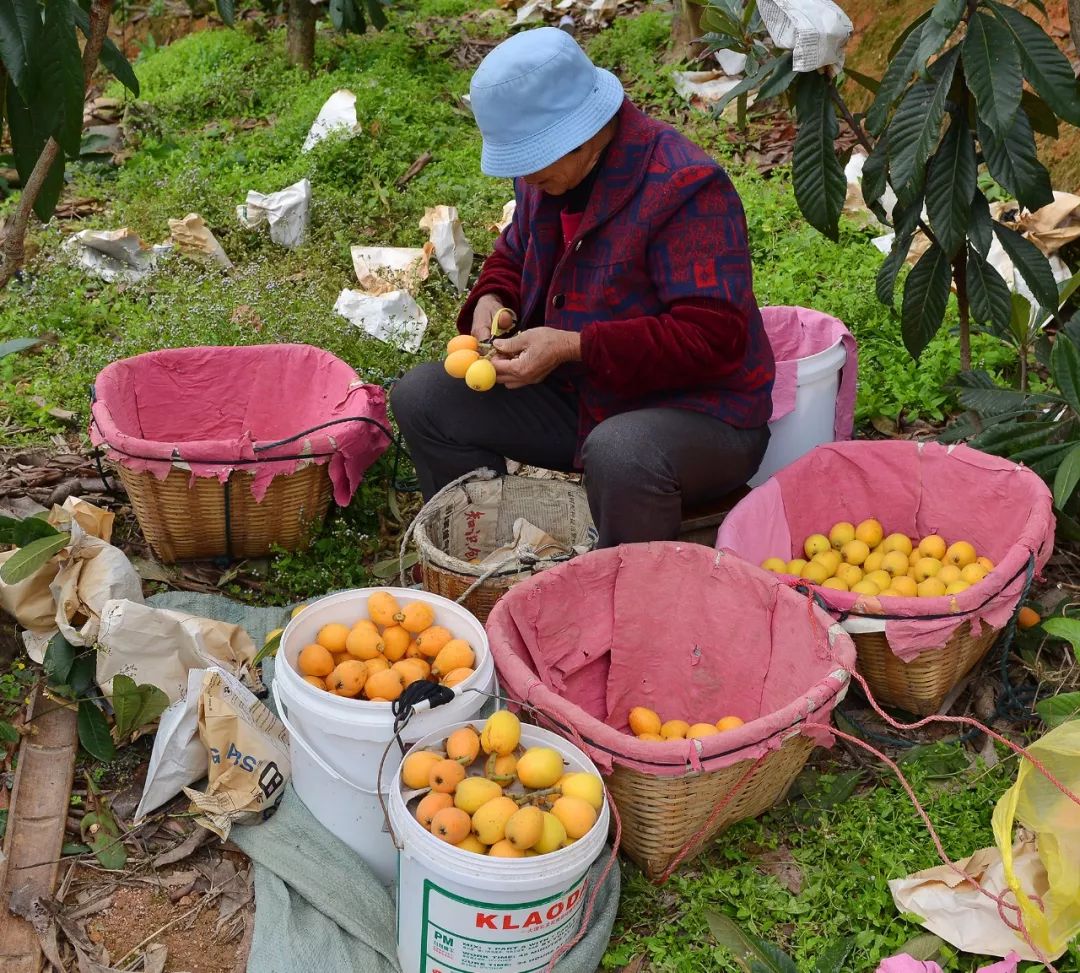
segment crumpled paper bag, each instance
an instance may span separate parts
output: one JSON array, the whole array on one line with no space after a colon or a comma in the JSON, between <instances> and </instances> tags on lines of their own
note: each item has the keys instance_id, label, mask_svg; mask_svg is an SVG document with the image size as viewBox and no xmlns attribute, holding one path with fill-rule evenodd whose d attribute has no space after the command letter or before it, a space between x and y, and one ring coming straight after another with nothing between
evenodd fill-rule
<instances>
[{"instance_id":1,"label":"crumpled paper bag","mask_svg":"<svg viewBox=\"0 0 1080 973\"><path fill-rule=\"evenodd\" d=\"M205 676L210 672L218 673L226 684L238 692L242 685L233 675L222 669L212 667L205 669L194 669L189 672L184 694L169 706L160 717L140 802L134 814L134 822L139 823L149 814L182 792L184 788L197 782L207 775L207 751L198 736L199 701Z\"/></svg>"},{"instance_id":2,"label":"crumpled paper bag","mask_svg":"<svg viewBox=\"0 0 1080 973\"><path fill-rule=\"evenodd\" d=\"M72 532L68 545L30 577L13 586L0 582L0 606L23 626L22 638L29 657L40 665L49 642L59 630L72 645L92 645L96 641L102 609L110 599L121 597L142 603L141 579L123 552L109 543L115 517L109 512L73 495L61 506L54 506L46 519L54 527ZM0 564L13 555L13 551L0 554Z\"/></svg>"},{"instance_id":3,"label":"crumpled paper bag","mask_svg":"<svg viewBox=\"0 0 1080 973\"><path fill-rule=\"evenodd\" d=\"M110 694L113 677L121 673L128 675L138 684L151 684L160 688L173 703L183 697L190 670L216 667L227 669L235 676L242 677L247 673L257 650L249 634L238 625L200 617L169 609L157 608L126 599L114 599L103 607L97 641L96 681L106 695Z\"/></svg>"},{"instance_id":4,"label":"crumpled paper bag","mask_svg":"<svg viewBox=\"0 0 1080 973\"><path fill-rule=\"evenodd\" d=\"M49 587L56 605L56 626L68 642L77 646L93 646L98 638L103 611L110 600L126 597L137 603L142 603L142 580L123 551L84 531L77 521L71 523L71 542L66 550L66 556Z\"/></svg>"},{"instance_id":5,"label":"crumpled paper bag","mask_svg":"<svg viewBox=\"0 0 1080 973\"><path fill-rule=\"evenodd\" d=\"M1017 228L1048 257L1054 254L1064 246L1080 237L1080 195L1053 191L1054 201L1031 214L1025 210L1019 216Z\"/></svg>"},{"instance_id":6,"label":"crumpled paper bag","mask_svg":"<svg viewBox=\"0 0 1080 973\"><path fill-rule=\"evenodd\" d=\"M56 605L51 592L51 585L59 569L63 553L56 556L31 576L16 584L10 585L0 580L0 609L11 615L25 631L37 633L49 633L49 638L55 631ZM0 552L0 566L16 553L18 549Z\"/></svg>"},{"instance_id":7,"label":"crumpled paper bag","mask_svg":"<svg viewBox=\"0 0 1080 973\"><path fill-rule=\"evenodd\" d=\"M1073 217L1066 214L1066 205L1057 203L1057 197L1070 195L1055 193L1055 202L1033 213L1024 212L1016 213L1017 203L1000 201L991 203L989 207L992 218L1021 233L1047 254L1051 271L1057 283L1061 284L1072 276L1070 269L1056 254L1055 241L1068 242L1069 221ZM1038 302L995 235L985 260L1000 274L1008 288L1024 297L1031 304L1033 317L1037 312ZM931 245L923 231L917 230L904 263L914 266ZM883 254L889 254L896 234L889 232L873 239L871 243ZM1063 232L1056 236L1056 229L1047 227L1051 220L1055 220L1054 227ZM1033 227L1043 236L1036 236L1024 227ZM921 215L924 222L928 219L924 208Z\"/></svg>"},{"instance_id":8,"label":"crumpled paper bag","mask_svg":"<svg viewBox=\"0 0 1080 973\"><path fill-rule=\"evenodd\" d=\"M135 282L143 279L154 270L158 254L163 248L147 246L135 232L125 227L113 231L84 230L75 234L64 243L64 249L73 252L80 266L107 282Z\"/></svg>"},{"instance_id":9,"label":"crumpled paper bag","mask_svg":"<svg viewBox=\"0 0 1080 973\"><path fill-rule=\"evenodd\" d=\"M245 687L224 678L222 673L211 670L205 675L198 701L198 735L208 753L208 786L205 794L185 786L184 792L202 814L195 822L226 840L234 824L256 822L270 815L283 794L291 772L287 733L281 721Z\"/></svg>"},{"instance_id":10,"label":"crumpled paper bag","mask_svg":"<svg viewBox=\"0 0 1080 973\"><path fill-rule=\"evenodd\" d=\"M380 294L370 294L357 290L343 289L334 306L334 311L359 327L369 335L411 353L419 350L428 322L427 316L407 291L395 290Z\"/></svg>"},{"instance_id":11,"label":"crumpled paper bag","mask_svg":"<svg viewBox=\"0 0 1080 973\"><path fill-rule=\"evenodd\" d=\"M309 130L302 147L302 152L306 153L332 133L354 134L359 130L355 107L356 97L350 90L342 89L335 92L324 104Z\"/></svg>"},{"instance_id":12,"label":"crumpled paper bag","mask_svg":"<svg viewBox=\"0 0 1080 973\"><path fill-rule=\"evenodd\" d=\"M201 216L196 213L190 213L182 219L168 219L172 241L181 252L197 259L209 259L223 269L230 269L233 264Z\"/></svg>"},{"instance_id":13,"label":"crumpled paper bag","mask_svg":"<svg viewBox=\"0 0 1080 973\"><path fill-rule=\"evenodd\" d=\"M303 242L307 232L311 192L311 182L305 178L281 191L265 195L249 189L244 205L236 206L237 219L245 228L254 229L265 223L269 224L271 241L286 248L295 248Z\"/></svg>"},{"instance_id":14,"label":"crumpled paper bag","mask_svg":"<svg viewBox=\"0 0 1080 973\"><path fill-rule=\"evenodd\" d=\"M463 231L456 207L440 205L427 209L419 224L420 229L429 230L437 261L458 291L465 291L473 262L474 252Z\"/></svg>"},{"instance_id":15,"label":"crumpled paper bag","mask_svg":"<svg viewBox=\"0 0 1080 973\"><path fill-rule=\"evenodd\" d=\"M758 10L774 44L781 49L792 51L793 59L792 67L795 72L812 72L828 65L843 66L845 46L853 31L853 25L844 11L831 0L759 0Z\"/></svg>"},{"instance_id":16,"label":"crumpled paper bag","mask_svg":"<svg viewBox=\"0 0 1080 973\"><path fill-rule=\"evenodd\" d=\"M481 567L488 567L496 565L515 557L519 558L523 555L538 558L547 558L570 553L567 548L546 532L532 524L524 518L518 518L514 521L512 536L508 543L494 550L477 563Z\"/></svg>"},{"instance_id":17,"label":"crumpled paper bag","mask_svg":"<svg viewBox=\"0 0 1080 973\"><path fill-rule=\"evenodd\" d=\"M361 290L372 295L384 294L394 290L411 290L429 277L430 269L430 258L435 249L430 242L421 248L373 247L355 246L351 248L353 265Z\"/></svg>"},{"instance_id":18,"label":"crumpled paper bag","mask_svg":"<svg viewBox=\"0 0 1080 973\"><path fill-rule=\"evenodd\" d=\"M616 15L620 0L593 0L586 8L585 17L585 24L591 26L597 26L608 22Z\"/></svg>"},{"instance_id":19,"label":"crumpled paper bag","mask_svg":"<svg viewBox=\"0 0 1080 973\"><path fill-rule=\"evenodd\" d=\"M490 231L497 234L501 234L512 221L516 211L516 199L508 201L504 206L500 218L488 226Z\"/></svg>"},{"instance_id":20,"label":"crumpled paper bag","mask_svg":"<svg viewBox=\"0 0 1080 973\"><path fill-rule=\"evenodd\" d=\"M692 104L700 106L715 104L740 83L738 78L729 77L723 71L686 71L673 73L672 78L676 92Z\"/></svg>"},{"instance_id":21,"label":"crumpled paper bag","mask_svg":"<svg viewBox=\"0 0 1080 973\"><path fill-rule=\"evenodd\" d=\"M1024 940L1001 920L994 901L982 894L948 866L940 865L888 883L898 912L920 915L923 927L964 952L1004 957L1013 952L1026 961L1038 958ZM1008 890L1001 854L997 846L983 849L956 863L972 880L996 895ZM1014 845L1014 867L1025 889L1038 895L1046 894L1048 879L1033 836L1026 835ZM1010 893L1005 900L1015 905L1015 899Z\"/></svg>"}]
</instances>

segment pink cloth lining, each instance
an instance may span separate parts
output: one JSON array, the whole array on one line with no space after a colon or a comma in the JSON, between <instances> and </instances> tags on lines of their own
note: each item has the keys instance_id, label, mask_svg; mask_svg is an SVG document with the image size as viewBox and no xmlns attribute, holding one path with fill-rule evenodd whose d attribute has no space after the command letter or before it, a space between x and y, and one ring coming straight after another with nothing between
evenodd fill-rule
<instances>
[{"instance_id":1,"label":"pink cloth lining","mask_svg":"<svg viewBox=\"0 0 1080 973\"><path fill-rule=\"evenodd\" d=\"M848 684L844 666L854 666L855 648L849 636L835 627L831 654L822 640L830 618L816 607L812 623L807 598L779 585L766 571L698 545L660 542L624 546L586 554L516 585L494 607L486 626L500 682L509 699L525 702L580 734L592 759L607 773L616 763L660 776L679 776L691 769L716 770L776 749L793 733L804 734L822 745L831 745L830 714ZM663 719L715 722L724 715L737 715L746 721L743 727L701 740L700 753L694 741L646 742L628 734L627 715L636 704L655 708Z\"/></svg>"},{"instance_id":2,"label":"pink cloth lining","mask_svg":"<svg viewBox=\"0 0 1080 973\"><path fill-rule=\"evenodd\" d=\"M855 339L839 319L815 310L799 307L771 306L760 308L762 318L776 362L776 375L772 392L773 410L770 422L776 422L794 410L797 387L798 360L825 351L841 341L847 356L841 374L837 398L834 423L834 438L838 441L851 439L853 432L857 371L857 349Z\"/></svg>"},{"instance_id":3,"label":"pink cloth lining","mask_svg":"<svg viewBox=\"0 0 1080 973\"><path fill-rule=\"evenodd\" d=\"M193 477L215 477L223 482L234 469L253 473L252 494L260 502L274 477L294 473L303 462L328 463L337 504L347 506L368 468L390 445L385 433L369 422L341 422L271 449L256 451L257 444L275 442L336 419L363 416L388 426L384 390L362 383L353 368L326 351L306 345L265 345L237 347L202 347L162 350L111 363L96 377L90 436L95 445L107 446L107 457L134 471L148 471L163 480L178 461L188 464ZM258 457L258 464L242 463Z\"/></svg>"},{"instance_id":4,"label":"pink cloth lining","mask_svg":"<svg viewBox=\"0 0 1080 973\"><path fill-rule=\"evenodd\" d=\"M916 537L938 532L950 542L965 538L996 564L992 574L960 595L930 599L901 598L882 600L829 589L817 589L826 602L838 611L903 616L884 623L891 651L906 662L927 650L941 647L961 625L968 624L976 636L984 624L1001 629L1014 611L1024 587L1026 564L1034 554L1036 573L1044 567L1053 549L1054 523L1050 491L1040 478L1024 466L965 447L905 441L853 441L820 446L780 471L742 500L722 522L716 544L757 565L771 556L793 558L808 534L827 531L835 522L878 518L886 533L901 532Z\"/></svg>"}]
</instances>

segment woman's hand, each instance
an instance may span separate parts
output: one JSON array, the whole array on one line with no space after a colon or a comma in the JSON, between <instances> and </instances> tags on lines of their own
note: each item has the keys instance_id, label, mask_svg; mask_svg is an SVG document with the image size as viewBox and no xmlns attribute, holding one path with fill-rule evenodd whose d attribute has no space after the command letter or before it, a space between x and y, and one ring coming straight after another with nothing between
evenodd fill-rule
<instances>
[{"instance_id":1,"label":"woman's hand","mask_svg":"<svg viewBox=\"0 0 1080 973\"><path fill-rule=\"evenodd\" d=\"M491 339L493 319L500 310L504 311L498 323L500 330L509 330L517 320L513 317L513 312L505 308L499 298L492 294L486 294L479 299L474 309L471 331L472 336L482 343Z\"/></svg>"},{"instance_id":2,"label":"woman's hand","mask_svg":"<svg viewBox=\"0 0 1080 973\"><path fill-rule=\"evenodd\" d=\"M492 360L496 373L496 381L510 389L541 383L562 363L581 360L580 334L547 327L530 328L511 338L497 340L493 343L496 353Z\"/></svg>"}]
</instances>

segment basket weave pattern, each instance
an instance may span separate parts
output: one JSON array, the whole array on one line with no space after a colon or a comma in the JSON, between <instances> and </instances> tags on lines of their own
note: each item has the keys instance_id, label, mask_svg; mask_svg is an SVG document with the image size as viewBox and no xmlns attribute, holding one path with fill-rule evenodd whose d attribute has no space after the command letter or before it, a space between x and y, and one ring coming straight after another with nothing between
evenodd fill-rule
<instances>
[{"instance_id":1,"label":"basket weave pattern","mask_svg":"<svg viewBox=\"0 0 1080 973\"><path fill-rule=\"evenodd\" d=\"M857 654L857 668L863 676L876 700L882 704L900 708L910 713L921 716L936 713L952 689L981 661L995 641L999 631L983 624L979 636L970 635L970 625L961 625L943 647L926 651L909 662L904 662L891 651L885 633L852 634Z\"/></svg>"},{"instance_id":2,"label":"basket weave pattern","mask_svg":"<svg viewBox=\"0 0 1080 973\"><path fill-rule=\"evenodd\" d=\"M558 541L568 546L582 545L584 531L591 523L586 495L582 486L567 480L508 476L501 479L501 495L497 505L500 525L496 532L500 539L510 536L512 525L518 517L531 518ZM417 520L414 538L419 555L423 589L456 602L485 572L487 568L467 562L456 541L458 523L465 515L465 495L470 486L464 488L425 509ZM533 576L533 570L514 570L521 566L516 563L485 579L460 603L484 623L497 601L516 584ZM551 566L548 562L537 566L536 571ZM475 484L477 490L490 489L483 484Z\"/></svg>"},{"instance_id":3,"label":"basket weave pattern","mask_svg":"<svg viewBox=\"0 0 1080 973\"><path fill-rule=\"evenodd\" d=\"M165 563L228 556L235 558L268 556L274 546L296 551L308 545L314 528L323 521L330 505L332 489L328 465L309 464L290 475L274 476L261 503L255 501L251 491L253 474L235 471L224 485L215 478L198 477L191 484L191 473L175 466L163 481L148 472L133 472L120 465L116 469L130 499L143 534L158 558ZM226 528L226 489L229 503L228 532Z\"/></svg>"},{"instance_id":4,"label":"basket weave pattern","mask_svg":"<svg viewBox=\"0 0 1080 973\"><path fill-rule=\"evenodd\" d=\"M616 767L606 781L621 818L622 828L621 850L651 879L659 877L705 823L714 809L738 784L754 761L747 759L716 771L693 773L678 777L659 777L625 767ZM815 745L811 739L796 733L767 756L734 796L710 828L691 848L685 861L700 854L720 831L739 821L760 815L782 799L808 759Z\"/></svg>"},{"instance_id":5,"label":"basket weave pattern","mask_svg":"<svg viewBox=\"0 0 1080 973\"><path fill-rule=\"evenodd\" d=\"M460 603L481 622L485 622L495 604L514 584L531 576L529 573L492 577L483 582ZM476 577L463 575L438 566L423 557L421 562L422 584L425 591L456 601L476 581Z\"/></svg>"}]
</instances>

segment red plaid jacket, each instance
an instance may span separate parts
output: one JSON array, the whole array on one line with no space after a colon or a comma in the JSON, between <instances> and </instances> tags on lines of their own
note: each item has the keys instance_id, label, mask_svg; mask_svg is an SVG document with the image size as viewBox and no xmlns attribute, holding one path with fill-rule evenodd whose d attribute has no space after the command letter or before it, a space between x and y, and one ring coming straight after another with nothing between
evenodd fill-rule
<instances>
[{"instance_id":1,"label":"red plaid jacket","mask_svg":"<svg viewBox=\"0 0 1080 973\"><path fill-rule=\"evenodd\" d=\"M666 124L650 119L627 100L619 112L619 128L607 152L575 239L563 243L559 201L517 179L515 218L501 235L458 319L459 331L469 333L475 303L487 293L517 312L523 327L547 326L581 333L583 362L562 367L559 374L574 383L579 395L579 447L593 427L613 414L649 407L683 408L712 415L740 428L763 426L770 418L774 360L753 293L745 218L740 199L724 171L703 151Z\"/></svg>"}]
</instances>

